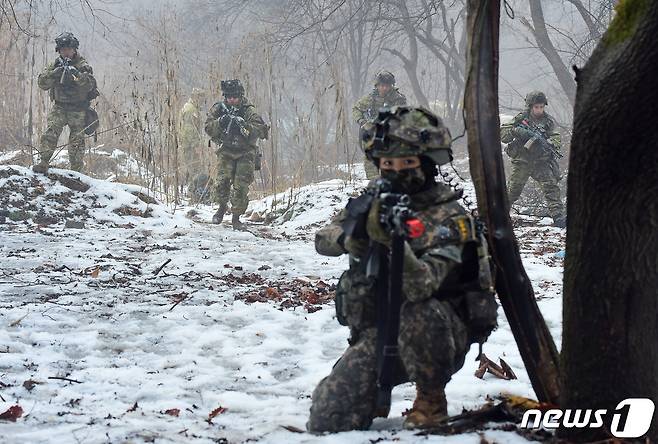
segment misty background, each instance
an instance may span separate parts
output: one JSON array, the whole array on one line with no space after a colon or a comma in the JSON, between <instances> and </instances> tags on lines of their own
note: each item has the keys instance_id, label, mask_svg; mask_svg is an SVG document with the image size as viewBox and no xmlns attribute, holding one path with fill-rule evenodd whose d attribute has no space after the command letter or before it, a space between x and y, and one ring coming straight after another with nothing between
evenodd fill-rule
<instances>
[{"instance_id":1,"label":"misty background","mask_svg":"<svg viewBox=\"0 0 658 444\"><path fill-rule=\"evenodd\" d=\"M154 0L0 0L0 80L0 152L21 150L23 163L32 163L50 104L46 93L36 88L36 78L45 65L55 59L54 36L69 30L80 39L80 52L93 67L101 95L95 103L102 123L97 140L86 142L92 156L96 149L120 149L140 163L138 171L116 179L147 185L171 200L178 185L177 115L194 86L206 92L200 111L205 114L214 102L221 100L220 80L239 77L245 85L248 98L273 129L270 139L262 143L263 168L255 186L258 191L274 191L326 178L350 176L350 166L363 160L358 143L357 126L352 120L351 107L358 98L372 91L374 75L384 68L396 74L397 86L413 105L428 106L442 118L455 137L463 133L462 103L465 81L465 1L420 0L400 1L348 0L273 0L269 1L203 0L158 1ZM568 150L575 87L572 65L583 66L613 16L614 0L507 0L501 13L500 114L513 115L524 107L523 98L531 90L543 90L549 98L548 112L556 118ZM214 148L207 148L203 168L213 174ZM92 174L103 177L103 168L113 168L101 163L92 169ZM456 144L457 157L465 155L461 142Z\"/></svg>"}]
</instances>

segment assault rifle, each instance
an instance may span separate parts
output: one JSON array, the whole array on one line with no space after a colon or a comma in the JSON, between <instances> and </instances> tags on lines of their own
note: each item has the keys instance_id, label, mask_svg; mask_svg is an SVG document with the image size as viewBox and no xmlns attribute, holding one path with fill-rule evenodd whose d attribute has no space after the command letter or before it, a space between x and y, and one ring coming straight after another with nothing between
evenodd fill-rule
<instances>
[{"instance_id":1,"label":"assault rifle","mask_svg":"<svg viewBox=\"0 0 658 444\"><path fill-rule=\"evenodd\" d=\"M368 121L373 121L377 118L379 111L383 108L387 108L391 107L386 103L383 103L381 107L377 108L373 106L371 106L366 109L364 113L364 118Z\"/></svg>"},{"instance_id":2,"label":"assault rifle","mask_svg":"<svg viewBox=\"0 0 658 444\"><path fill-rule=\"evenodd\" d=\"M351 199L347 206L348 215L343 225L345 235L357 238L365 238L368 213L373 202L378 199L380 203L379 221L381 225L391 236L390 256L382 244L371 241L366 268L366 276L376 279L377 295L377 341L376 346L378 385L377 406L378 414L387 415L391 400L391 393L395 380L396 359L399 355L398 341L402 295L403 264L405 240L421 237L426 229L410 207L411 201L408 195L393 193L390 181L380 178L364 193L356 199Z\"/></svg>"},{"instance_id":3,"label":"assault rifle","mask_svg":"<svg viewBox=\"0 0 658 444\"><path fill-rule=\"evenodd\" d=\"M230 136L234 135L234 131L237 127L238 132L244 137L248 137L250 133L245 124L245 120L237 114L238 108L231 106L232 107L227 106L225 102L221 102L222 116L218 119L221 120L227 115L229 120L224 131L224 135Z\"/></svg>"},{"instance_id":4,"label":"assault rifle","mask_svg":"<svg viewBox=\"0 0 658 444\"><path fill-rule=\"evenodd\" d=\"M71 58L59 57L56 63L56 68L60 67L63 68L61 77L60 78L60 84L64 84L69 83L73 80L78 80L78 76L79 72L77 68L71 64Z\"/></svg>"},{"instance_id":5,"label":"assault rifle","mask_svg":"<svg viewBox=\"0 0 658 444\"><path fill-rule=\"evenodd\" d=\"M558 149L549 139L545 129L539 126L530 123L526 118L517 125L518 126L525 129L530 132L533 136L529 140L538 142L543 150L549 154L554 158L562 158L563 156Z\"/></svg>"}]
</instances>

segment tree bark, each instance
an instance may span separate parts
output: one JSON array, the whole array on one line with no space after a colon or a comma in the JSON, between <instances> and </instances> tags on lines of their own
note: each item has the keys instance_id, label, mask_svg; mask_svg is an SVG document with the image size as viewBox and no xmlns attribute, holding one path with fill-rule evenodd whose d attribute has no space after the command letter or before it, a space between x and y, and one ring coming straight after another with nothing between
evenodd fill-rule
<instances>
[{"instance_id":1,"label":"tree bark","mask_svg":"<svg viewBox=\"0 0 658 444\"><path fill-rule=\"evenodd\" d=\"M628 0L618 6L617 16L585 66L577 75L578 90L576 100L568 182L568 224L564 284L562 367L563 385L561 407L606 409L611 413L622 399L634 397L658 400L658 252L658 128L654 106L658 101L658 46L654 43L658 30L658 2L646 0ZM574 441L593 441L608 437L608 429L561 429L562 436ZM658 442L658 424L655 414L647 437Z\"/></svg>"},{"instance_id":2,"label":"tree bark","mask_svg":"<svg viewBox=\"0 0 658 444\"><path fill-rule=\"evenodd\" d=\"M477 195L478 209L488 228L490 251L496 265L496 289L537 397L541 401L557 403L559 395L558 362L558 353L553 340L536 303L532 286L522 264L509 216L509 205L506 191L499 128L498 85L498 71L500 0L469 0L467 21L469 41L467 53L468 70L465 103L470 167Z\"/></svg>"}]
</instances>

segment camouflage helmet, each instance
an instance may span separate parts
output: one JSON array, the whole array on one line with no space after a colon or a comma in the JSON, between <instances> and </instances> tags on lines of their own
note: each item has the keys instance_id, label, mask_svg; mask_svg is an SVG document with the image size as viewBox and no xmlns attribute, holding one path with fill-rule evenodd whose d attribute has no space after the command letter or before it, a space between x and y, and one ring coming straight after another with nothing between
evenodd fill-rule
<instances>
[{"instance_id":1,"label":"camouflage helmet","mask_svg":"<svg viewBox=\"0 0 658 444\"><path fill-rule=\"evenodd\" d=\"M375 77L375 86L379 85L380 84L395 85L395 77L391 72L384 70L378 73Z\"/></svg>"},{"instance_id":2,"label":"camouflage helmet","mask_svg":"<svg viewBox=\"0 0 658 444\"><path fill-rule=\"evenodd\" d=\"M240 80L236 79L230 80L221 80L221 88L222 92L225 97L230 96L239 97L243 96L244 92L244 88Z\"/></svg>"},{"instance_id":3,"label":"camouflage helmet","mask_svg":"<svg viewBox=\"0 0 658 444\"><path fill-rule=\"evenodd\" d=\"M71 48L78 49L79 45L78 39L70 32L64 32L55 38L55 45L56 43L55 51L59 51L61 49L66 47Z\"/></svg>"},{"instance_id":4,"label":"camouflage helmet","mask_svg":"<svg viewBox=\"0 0 658 444\"><path fill-rule=\"evenodd\" d=\"M451 137L449 131L440 118L424 107L396 106L391 108L384 108L380 110L376 119L372 122L365 125L362 134L362 139L366 155L373 163L378 164L378 158L385 157L423 156L431 159L437 166L452 162Z\"/></svg>"},{"instance_id":5,"label":"camouflage helmet","mask_svg":"<svg viewBox=\"0 0 658 444\"><path fill-rule=\"evenodd\" d=\"M525 100L526 106L529 108L536 104L541 104L548 105L546 96L543 92L536 90L538 91L532 91L527 94Z\"/></svg>"}]
</instances>

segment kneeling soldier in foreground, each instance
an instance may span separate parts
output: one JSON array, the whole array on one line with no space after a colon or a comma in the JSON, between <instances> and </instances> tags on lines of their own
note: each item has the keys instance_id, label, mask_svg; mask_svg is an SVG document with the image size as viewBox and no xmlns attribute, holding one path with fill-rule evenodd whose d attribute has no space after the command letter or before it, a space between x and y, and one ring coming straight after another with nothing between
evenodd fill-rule
<instances>
[{"instance_id":1,"label":"kneeling soldier in foreground","mask_svg":"<svg viewBox=\"0 0 658 444\"><path fill-rule=\"evenodd\" d=\"M313 432L334 432L368 428L376 416L387 417L390 407L390 393L393 386L410 381L416 382L417 397L404 423L405 429L433 427L448 414L444 388L453 375L462 367L470 344L485 341L496 324L496 304L492 288L491 273L485 240L479 225L458 202L460 195L447 186L436 182L437 166L451 162L451 136L439 118L423 108L396 107L382 111L364 133L366 155L380 169L381 179L372 182L361 196L352 200L333 222L316 234L316 251L329 257L349 253L350 267L342 275L337 288L336 307L339 322L350 327L349 347L313 392L308 429Z\"/></svg>"}]
</instances>

